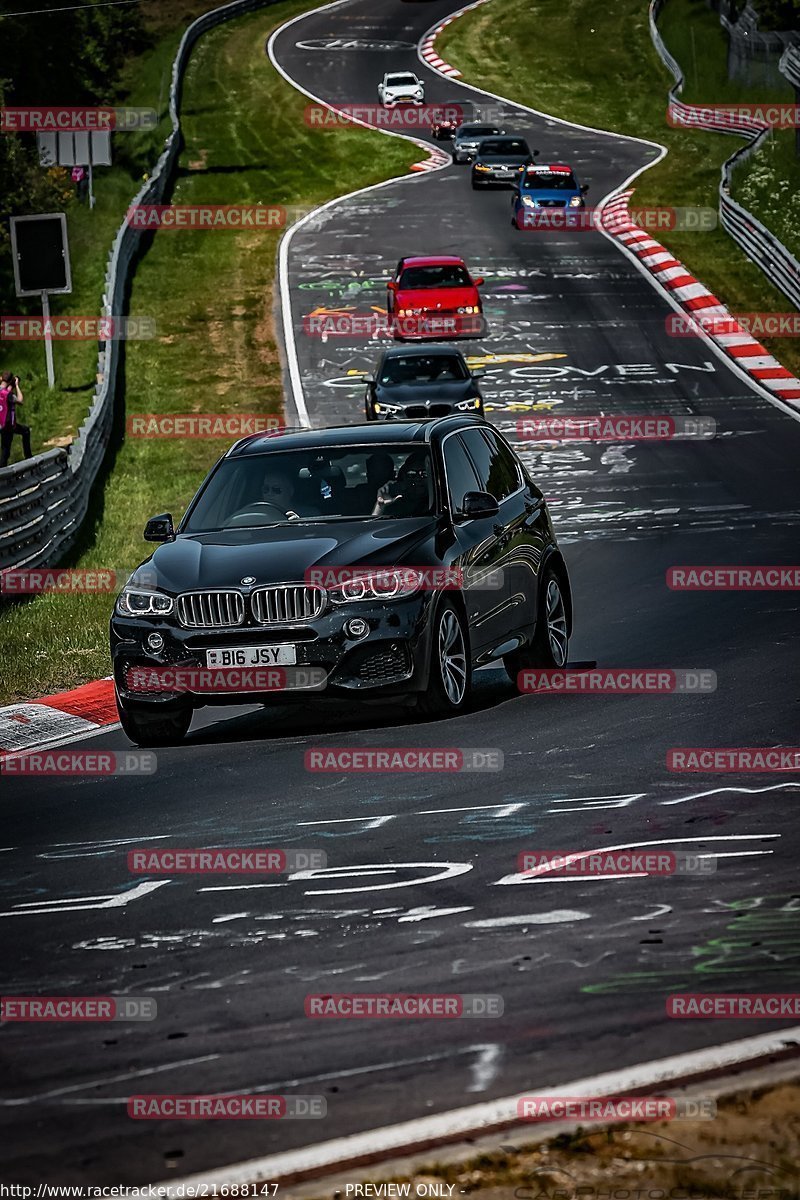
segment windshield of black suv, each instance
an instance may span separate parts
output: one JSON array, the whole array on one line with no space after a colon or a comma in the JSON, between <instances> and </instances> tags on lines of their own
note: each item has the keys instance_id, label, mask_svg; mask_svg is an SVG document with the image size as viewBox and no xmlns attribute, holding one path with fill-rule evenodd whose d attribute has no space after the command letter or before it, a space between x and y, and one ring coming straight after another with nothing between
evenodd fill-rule
<instances>
[{"instance_id":1,"label":"windshield of black suv","mask_svg":"<svg viewBox=\"0 0 800 1200\"><path fill-rule=\"evenodd\" d=\"M379 382L385 386L400 385L415 382L431 383L459 381L468 379L468 371L464 362L460 355L451 353L447 354L403 355L387 357L381 370Z\"/></svg>"},{"instance_id":2,"label":"windshield of black suv","mask_svg":"<svg viewBox=\"0 0 800 1200\"><path fill-rule=\"evenodd\" d=\"M480 156L527 156L530 152L526 142L518 139L494 139L483 141L479 148Z\"/></svg>"},{"instance_id":3,"label":"windshield of black suv","mask_svg":"<svg viewBox=\"0 0 800 1200\"><path fill-rule=\"evenodd\" d=\"M471 283L468 273L464 266L452 264L441 264L406 268L402 273L399 280L399 287L403 290L413 290L429 288L452 287L470 287Z\"/></svg>"},{"instance_id":4,"label":"windshield of black suv","mask_svg":"<svg viewBox=\"0 0 800 1200\"><path fill-rule=\"evenodd\" d=\"M329 447L240 456L221 462L188 515L180 532L193 534L246 527L282 525L343 519L431 516L434 504L434 488L430 450L426 446L387 445Z\"/></svg>"}]
</instances>

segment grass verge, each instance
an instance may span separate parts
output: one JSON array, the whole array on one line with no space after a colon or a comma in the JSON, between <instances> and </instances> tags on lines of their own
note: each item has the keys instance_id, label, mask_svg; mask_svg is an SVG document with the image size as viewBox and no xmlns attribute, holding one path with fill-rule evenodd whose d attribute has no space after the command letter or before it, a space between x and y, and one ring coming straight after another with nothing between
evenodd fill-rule
<instances>
[{"instance_id":1,"label":"grass verge","mask_svg":"<svg viewBox=\"0 0 800 1200\"><path fill-rule=\"evenodd\" d=\"M658 58L649 35L647 5L641 0L615 0L614 5L594 5L582 0L494 0L450 24L436 43L440 54L459 69L469 82L565 119L657 141L668 148L668 156L636 180L636 206L697 205L717 209L720 167L741 142L736 137L670 128L665 119L668 91L673 79ZM726 38L716 16L699 0L668 0L660 24L663 38L688 77L684 99L699 102L791 100L791 89L748 89L728 83L725 62ZM659 231L659 239L734 312L785 312L792 307L787 299L744 254L721 228L701 234ZM791 130L775 134L773 153L755 155L737 177L740 201L749 205L781 236L800 201L800 164L790 158ZM800 342L777 337L763 340L774 355L795 373L800 373ZM779 228L771 218L779 206L786 218ZM778 203L774 197L784 194L792 199ZM784 181L781 171L792 171Z\"/></svg>"},{"instance_id":2,"label":"grass verge","mask_svg":"<svg viewBox=\"0 0 800 1200\"><path fill-rule=\"evenodd\" d=\"M183 120L186 144L173 197L175 203L199 202L316 205L348 191L405 173L421 152L413 144L361 129L311 129L302 120L307 100L276 74L264 52L268 32L294 15L316 6L316 0L290 0L258 13L232 21L204 36L195 49L184 87ZM272 318L275 263L279 232L159 232L135 273L130 314L155 319L157 338L126 344L126 413L187 413L282 412L281 373ZM140 534L148 515L166 510L180 516L206 472L228 443L210 440L151 440L128 438L119 450L73 565L130 571L148 552ZM111 597L49 594L9 607L0 616L0 702L34 698L108 673L107 628Z\"/></svg>"}]
</instances>

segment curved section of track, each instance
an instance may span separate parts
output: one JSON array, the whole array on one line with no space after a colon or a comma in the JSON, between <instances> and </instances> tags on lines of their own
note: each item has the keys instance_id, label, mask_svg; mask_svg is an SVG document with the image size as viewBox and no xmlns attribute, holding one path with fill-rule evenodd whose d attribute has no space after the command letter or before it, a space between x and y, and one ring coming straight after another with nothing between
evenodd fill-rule
<instances>
[{"instance_id":1,"label":"curved section of track","mask_svg":"<svg viewBox=\"0 0 800 1200\"><path fill-rule=\"evenodd\" d=\"M796 594L671 593L664 572L675 563L789 563L800 515L796 486L800 430L696 341L666 335L669 306L613 244L597 233L527 236L511 229L507 193L472 193L463 168L451 166L337 201L295 232L287 250L284 308L296 348L296 377L310 421L359 421L363 395L351 375L371 369L377 345L305 336L303 318L318 307L367 311L384 303L384 279L402 253L456 252L484 277L490 334L468 352L486 365L490 419L515 438L517 418L529 414L663 413L713 417L720 431L715 441L519 446L548 497L572 574L577 609L573 657L611 666L710 668L720 683L713 696L518 696L499 670L481 671L471 712L455 721L423 725L371 711L246 709L198 718L185 746L160 752L155 780L15 782L4 794L2 937L17 993L155 994L160 1018L151 1026L5 1028L2 1035L8 1068L0 1115L7 1132L9 1178L101 1183L165 1178L165 1162L188 1173L770 1030L781 1022L667 1020L665 997L675 991L789 991L797 962L795 903L799 779L673 775L664 766L669 746L795 745ZM419 65L416 44L453 1L347 0L293 21L274 38L272 53L289 79L330 103L371 100L386 69L424 69L431 101L475 95ZM330 874L269 882L184 877L144 890L126 873L125 852L145 839L154 844L315 846L327 851ZM718 869L711 877L521 882L515 875L519 851L644 844L712 854ZM148 1124L127 1120L124 1099L135 1092L292 1092L327 1096L326 1122ZM305 750L333 745L496 746L506 757L503 771L472 776L318 776L304 770ZM326 1022L305 1019L302 1000L309 991L502 993L506 1010L501 1020ZM646 164L649 147L520 111L518 122L547 158L571 161L597 200ZM97 747L124 748L116 730L94 740Z\"/></svg>"}]
</instances>

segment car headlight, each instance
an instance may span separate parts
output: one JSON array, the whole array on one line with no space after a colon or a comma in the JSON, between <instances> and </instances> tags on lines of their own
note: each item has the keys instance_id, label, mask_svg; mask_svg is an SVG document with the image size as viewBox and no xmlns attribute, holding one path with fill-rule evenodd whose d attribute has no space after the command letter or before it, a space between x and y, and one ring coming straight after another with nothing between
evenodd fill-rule
<instances>
[{"instance_id":1,"label":"car headlight","mask_svg":"<svg viewBox=\"0 0 800 1200\"><path fill-rule=\"evenodd\" d=\"M377 413L395 414L400 412L402 410L401 406L383 403L375 403L374 410Z\"/></svg>"},{"instance_id":2,"label":"car headlight","mask_svg":"<svg viewBox=\"0 0 800 1200\"><path fill-rule=\"evenodd\" d=\"M426 312L421 308L402 308L397 311L398 317L406 317L422 315Z\"/></svg>"},{"instance_id":3,"label":"car headlight","mask_svg":"<svg viewBox=\"0 0 800 1200\"><path fill-rule=\"evenodd\" d=\"M569 207L575 208L583 206L583 199L579 196L571 196L569 203Z\"/></svg>"},{"instance_id":4,"label":"car headlight","mask_svg":"<svg viewBox=\"0 0 800 1200\"><path fill-rule=\"evenodd\" d=\"M420 590L424 582L424 576L422 572L409 568L377 568L373 571L357 574L333 588L328 588L328 597L336 604L363 601L380 600L387 601L407 598Z\"/></svg>"},{"instance_id":5,"label":"car headlight","mask_svg":"<svg viewBox=\"0 0 800 1200\"><path fill-rule=\"evenodd\" d=\"M476 163L474 169L477 171L490 172L492 168L484 164Z\"/></svg>"},{"instance_id":6,"label":"car headlight","mask_svg":"<svg viewBox=\"0 0 800 1200\"><path fill-rule=\"evenodd\" d=\"M476 397L468 400L464 400L456 403L455 407L461 411L475 410L480 408L481 404L481 399Z\"/></svg>"},{"instance_id":7,"label":"car headlight","mask_svg":"<svg viewBox=\"0 0 800 1200\"><path fill-rule=\"evenodd\" d=\"M126 586L122 591L117 599L116 610L120 615L131 616L160 617L169 615L174 611L175 603L173 598L161 592L147 590Z\"/></svg>"},{"instance_id":8,"label":"car headlight","mask_svg":"<svg viewBox=\"0 0 800 1200\"><path fill-rule=\"evenodd\" d=\"M529 196L523 195L521 199L523 206L531 208L536 208L536 202L533 198Z\"/></svg>"},{"instance_id":9,"label":"car headlight","mask_svg":"<svg viewBox=\"0 0 800 1200\"><path fill-rule=\"evenodd\" d=\"M480 310L478 306L465 306L457 308L457 314L477 314Z\"/></svg>"}]
</instances>

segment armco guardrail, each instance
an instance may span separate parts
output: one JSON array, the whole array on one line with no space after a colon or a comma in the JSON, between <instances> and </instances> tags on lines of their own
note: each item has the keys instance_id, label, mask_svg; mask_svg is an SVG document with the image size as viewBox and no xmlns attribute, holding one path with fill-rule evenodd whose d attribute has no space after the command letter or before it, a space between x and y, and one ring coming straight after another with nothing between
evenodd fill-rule
<instances>
[{"instance_id":1,"label":"armco guardrail","mask_svg":"<svg viewBox=\"0 0 800 1200\"><path fill-rule=\"evenodd\" d=\"M98 366L98 383L88 415L70 447L50 451L0 471L0 569L56 565L75 539L88 510L89 498L110 443L119 394L119 342L111 339L101 349ZM169 105L172 130L152 175L132 200L131 205L158 203L165 198L181 148L180 105L183 80L192 47L203 33L232 18L269 6L277 0L234 0L197 18L185 31L174 60ZM123 316L131 264L137 253L139 234L123 221L116 235L108 260L101 314L105 316Z\"/></svg>"},{"instance_id":2,"label":"armco guardrail","mask_svg":"<svg viewBox=\"0 0 800 1200\"><path fill-rule=\"evenodd\" d=\"M678 98L685 82L680 67L664 45L657 27L657 18L666 0L650 0L649 17L651 38L660 58L676 80L668 95L668 113L676 124L746 137L749 142L723 163L719 188L719 213L721 225L739 245L747 255L791 301L796 307L800 308L800 264L783 244L747 210L730 196L732 172L760 146L771 130L768 124L755 119L726 118L723 112L686 104ZM800 71L800 58L795 47L790 47L781 59L781 69L785 60L795 64Z\"/></svg>"},{"instance_id":3,"label":"armco guardrail","mask_svg":"<svg viewBox=\"0 0 800 1200\"><path fill-rule=\"evenodd\" d=\"M790 45L785 51L782 56L779 63L779 69L782 73L796 89L800 89L800 46L796 45Z\"/></svg>"}]
</instances>

